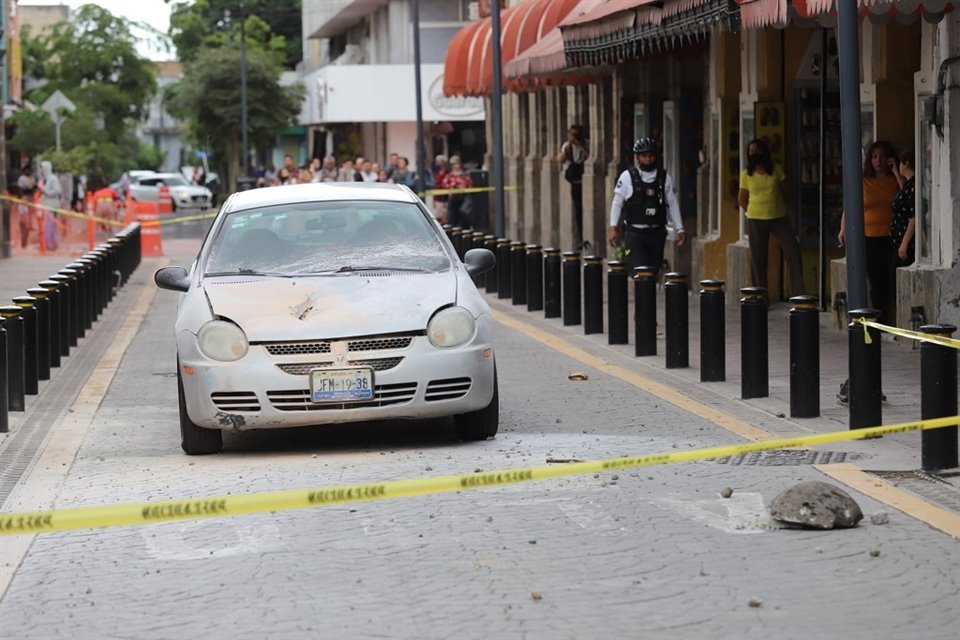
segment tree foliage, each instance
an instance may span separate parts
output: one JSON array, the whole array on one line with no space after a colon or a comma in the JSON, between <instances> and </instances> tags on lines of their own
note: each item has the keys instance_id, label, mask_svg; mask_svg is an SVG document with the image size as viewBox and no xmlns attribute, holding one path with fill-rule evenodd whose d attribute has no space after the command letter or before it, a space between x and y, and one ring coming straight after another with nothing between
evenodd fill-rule
<instances>
[{"instance_id":1,"label":"tree foliage","mask_svg":"<svg viewBox=\"0 0 960 640\"><path fill-rule=\"evenodd\" d=\"M302 37L301 0L166 0L172 4L169 33L178 53L178 58L185 63L194 62L205 50L220 48L240 40L241 19L244 15L245 38L249 49L267 52L283 67L293 69L302 58Z\"/></svg>"},{"instance_id":2,"label":"tree foliage","mask_svg":"<svg viewBox=\"0 0 960 640\"><path fill-rule=\"evenodd\" d=\"M212 49L206 49L184 68L184 80L168 89L165 101L172 114L188 123L189 130L197 146L212 151L222 174L227 176L228 184L233 184L236 170L241 165L241 57L239 47L236 43ZM253 49L247 53L248 119L248 139L251 146L268 147L272 145L277 131L295 123L304 98L303 85L281 86L279 82L279 69L269 54L261 50Z\"/></svg>"},{"instance_id":3,"label":"tree foliage","mask_svg":"<svg viewBox=\"0 0 960 640\"><path fill-rule=\"evenodd\" d=\"M133 133L137 123L147 112L150 99L157 91L154 64L136 53L137 39L130 30L133 23L117 17L97 5L87 4L77 10L72 21L57 23L46 33L33 37L28 27L21 32L26 102L38 106L58 89L76 105L76 110L69 114L61 128L61 151L57 152L55 146L55 128L49 114L41 109L23 108L12 118L17 130L8 144L13 149L27 152L32 157L41 156L52 160L57 171L114 176L156 153L145 149Z\"/></svg>"}]
</instances>

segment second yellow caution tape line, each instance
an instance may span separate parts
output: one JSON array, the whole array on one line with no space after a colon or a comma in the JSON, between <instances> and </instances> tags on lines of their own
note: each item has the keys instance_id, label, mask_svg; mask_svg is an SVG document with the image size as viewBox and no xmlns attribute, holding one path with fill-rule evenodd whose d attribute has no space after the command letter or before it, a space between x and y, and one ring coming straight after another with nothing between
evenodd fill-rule
<instances>
[{"instance_id":1,"label":"second yellow caution tape line","mask_svg":"<svg viewBox=\"0 0 960 640\"><path fill-rule=\"evenodd\" d=\"M960 340L943 335L912 331L883 324L863 318L858 318L854 321L864 326L864 337L865 343L870 344L872 340L866 327L872 327L878 330L914 340L931 343L950 348L956 349L960 349Z\"/></svg>"},{"instance_id":2,"label":"second yellow caution tape line","mask_svg":"<svg viewBox=\"0 0 960 640\"><path fill-rule=\"evenodd\" d=\"M584 474L726 457L758 451L809 446L908 432L958 426L960 415L898 424L759 442L754 442L677 452L673 451L573 463L488 471L465 474L237 495L202 497L154 502L111 505L33 512L0 513L0 535L34 534L61 531L159 523L317 507L452 492Z\"/></svg>"}]
</instances>

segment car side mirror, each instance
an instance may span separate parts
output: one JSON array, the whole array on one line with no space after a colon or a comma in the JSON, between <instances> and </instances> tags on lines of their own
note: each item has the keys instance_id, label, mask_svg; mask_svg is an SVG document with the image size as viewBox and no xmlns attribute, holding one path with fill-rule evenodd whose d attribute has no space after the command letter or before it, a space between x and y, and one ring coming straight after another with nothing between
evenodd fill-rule
<instances>
[{"instance_id":1,"label":"car side mirror","mask_svg":"<svg viewBox=\"0 0 960 640\"><path fill-rule=\"evenodd\" d=\"M484 274L494 268L496 264L496 257L492 251L484 248L477 248L467 251L464 257L467 273L471 276Z\"/></svg>"},{"instance_id":2,"label":"car side mirror","mask_svg":"<svg viewBox=\"0 0 960 640\"><path fill-rule=\"evenodd\" d=\"M188 291L190 284L190 280L186 269L178 266L160 268L154 275L155 284L160 288L175 291L184 292Z\"/></svg>"}]
</instances>

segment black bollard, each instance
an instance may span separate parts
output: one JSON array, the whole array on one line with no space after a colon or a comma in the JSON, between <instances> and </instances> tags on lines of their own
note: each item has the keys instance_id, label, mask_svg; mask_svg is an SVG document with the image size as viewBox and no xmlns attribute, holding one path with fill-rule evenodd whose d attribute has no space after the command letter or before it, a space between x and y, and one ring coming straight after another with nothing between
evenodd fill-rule
<instances>
[{"instance_id":1,"label":"black bollard","mask_svg":"<svg viewBox=\"0 0 960 640\"><path fill-rule=\"evenodd\" d=\"M3 379L0 383L0 433L5 433L9 431L9 416L8 387L6 381L6 376L8 356L7 351L7 334L4 325L6 320L0 317L0 370L5 374Z\"/></svg>"},{"instance_id":2,"label":"black bollard","mask_svg":"<svg viewBox=\"0 0 960 640\"><path fill-rule=\"evenodd\" d=\"M708 279L700 281L700 382L720 382L725 381L725 296L723 288L725 284L723 280Z\"/></svg>"},{"instance_id":3,"label":"black bollard","mask_svg":"<svg viewBox=\"0 0 960 640\"><path fill-rule=\"evenodd\" d=\"M81 257L69 265L70 268L76 268L76 265L81 265L83 269L83 274L82 276L85 280L85 287L87 294L84 307L85 313L85 329L90 330L93 324L97 319L99 312L97 305L99 297L95 271L95 264L92 259L85 257Z\"/></svg>"},{"instance_id":4,"label":"black bollard","mask_svg":"<svg viewBox=\"0 0 960 640\"><path fill-rule=\"evenodd\" d=\"M498 269L496 265L489 271L485 275L485 287L487 293L497 293L498 277ZM499 259L496 236L488 234L484 236L484 244L485 248L491 251Z\"/></svg>"},{"instance_id":5,"label":"black bollard","mask_svg":"<svg viewBox=\"0 0 960 640\"><path fill-rule=\"evenodd\" d=\"M793 306L789 312L790 332L790 407L791 417L802 418L820 417L819 395L820 379L819 352L819 315L818 298L814 296L802 295L789 298Z\"/></svg>"},{"instance_id":6,"label":"black bollard","mask_svg":"<svg viewBox=\"0 0 960 640\"><path fill-rule=\"evenodd\" d=\"M590 255L583 258L583 317L585 334L603 333L604 328L603 317L603 261L601 256Z\"/></svg>"},{"instance_id":7,"label":"black bollard","mask_svg":"<svg viewBox=\"0 0 960 640\"><path fill-rule=\"evenodd\" d=\"M497 274L498 279L497 288L498 299L511 298L512 293L511 286L511 254L510 247L511 241L504 238L499 238L497 242L497 263L498 265Z\"/></svg>"},{"instance_id":8,"label":"black bollard","mask_svg":"<svg viewBox=\"0 0 960 640\"><path fill-rule=\"evenodd\" d=\"M579 252L574 251L562 252L562 294L563 322L565 326L581 324L581 268Z\"/></svg>"},{"instance_id":9,"label":"black bollard","mask_svg":"<svg viewBox=\"0 0 960 640\"><path fill-rule=\"evenodd\" d=\"M51 367L57 368L61 366L61 339L62 335L61 324L62 317L61 300L62 297L59 291L59 283L52 280L43 280L37 285L46 289L48 294L47 299L49 307L49 320L50 328L49 337L50 345L49 349L50 353L50 363Z\"/></svg>"},{"instance_id":10,"label":"black bollard","mask_svg":"<svg viewBox=\"0 0 960 640\"><path fill-rule=\"evenodd\" d=\"M882 424L881 332L877 329L866 327L858 322L861 317L874 322L879 318L879 311L871 309L858 309L849 311L848 337L849 343L848 355L849 379L848 386L849 424L850 429L878 426Z\"/></svg>"},{"instance_id":11,"label":"black bollard","mask_svg":"<svg viewBox=\"0 0 960 640\"><path fill-rule=\"evenodd\" d=\"M70 277L62 274L54 274L49 277L49 281L54 281L58 283L58 291L60 303L60 353L62 357L68 356L70 347L76 345L76 340L71 338L72 332L71 303L72 305Z\"/></svg>"},{"instance_id":12,"label":"black bollard","mask_svg":"<svg viewBox=\"0 0 960 640\"><path fill-rule=\"evenodd\" d=\"M542 247L537 244L528 244L525 249L526 251L526 277L527 311L539 311L543 309L543 260Z\"/></svg>"},{"instance_id":13,"label":"black bollard","mask_svg":"<svg viewBox=\"0 0 960 640\"><path fill-rule=\"evenodd\" d=\"M628 318L627 301L628 297L626 263L619 261L609 261L608 266L607 278L608 298L608 344L628 344Z\"/></svg>"},{"instance_id":14,"label":"black bollard","mask_svg":"<svg viewBox=\"0 0 960 640\"><path fill-rule=\"evenodd\" d=\"M543 250L544 256L544 318L559 318L561 314L561 258L559 249L553 248L547 248Z\"/></svg>"},{"instance_id":15,"label":"black bollard","mask_svg":"<svg viewBox=\"0 0 960 640\"><path fill-rule=\"evenodd\" d=\"M472 237L471 248L484 248L484 232L473 232ZM486 273L483 273L472 276L475 286L479 289L485 287Z\"/></svg>"},{"instance_id":16,"label":"black bollard","mask_svg":"<svg viewBox=\"0 0 960 640\"><path fill-rule=\"evenodd\" d=\"M36 301L32 296L19 296L12 299L20 309L20 316L23 321L24 369L24 392L28 395L37 395L39 391L38 380L38 357L37 314L34 305Z\"/></svg>"},{"instance_id":17,"label":"black bollard","mask_svg":"<svg viewBox=\"0 0 960 640\"><path fill-rule=\"evenodd\" d=\"M688 298L689 288L686 275L674 272L665 274L666 281L664 285L665 309L665 365L668 369L689 367L689 337Z\"/></svg>"},{"instance_id":18,"label":"black bollard","mask_svg":"<svg viewBox=\"0 0 960 640\"><path fill-rule=\"evenodd\" d=\"M78 264L77 268L71 267L61 269L59 273L71 277L70 283L72 292L71 297L72 307L70 311L71 319L73 326L73 336L70 343L72 347L77 345L77 340L85 337L86 327L86 310L87 288L85 280L83 276L83 266Z\"/></svg>"},{"instance_id":19,"label":"black bollard","mask_svg":"<svg viewBox=\"0 0 960 640\"><path fill-rule=\"evenodd\" d=\"M745 287L740 290L742 295L740 302L741 314L741 351L742 399L765 397L769 396L768 353L768 310L766 298L766 289L761 287Z\"/></svg>"},{"instance_id":20,"label":"black bollard","mask_svg":"<svg viewBox=\"0 0 960 640\"><path fill-rule=\"evenodd\" d=\"M453 239L452 232L453 226L449 224L443 224L442 227L444 232L448 239L453 245ZM455 244L454 247L455 249Z\"/></svg>"},{"instance_id":21,"label":"black bollard","mask_svg":"<svg viewBox=\"0 0 960 640\"><path fill-rule=\"evenodd\" d=\"M457 226L451 229L450 233L450 237L456 253L462 261L464 255L461 244L462 236L463 231L461 227Z\"/></svg>"},{"instance_id":22,"label":"black bollard","mask_svg":"<svg viewBox=\"0 0 960 640\"><path fill-rule=\"evenodd\" d=\"M25 411L25 404L24 337L24 329L20 306L10 305L0 307L0 315L5 321L5 327L7 338L7 357L6 380L1 386L6 386L9 411Z\"/></svg>"},{"instance_id":23,"label":"black bollard","mask_svg":"<svg viewBox=\"0 0 960 640\"><path fill-rule=\"evenodd\" d=\"M511 281L512 304L517 305L525 305L527 301L526 286L526 261L525 244L522 242L516 241L511 243Z\"/></svg>"},{"instance_id":24,"label":"black bollard","mask_svg":"<svg viewBox=\"0 0 960 640\"><path fill-rule=\"evenodd\" d=\"M27 294L34 298L34 308L36 312L37 356L37 366L38 380L43 381L49 380L51 376L50 328L49 305L47 299L48 291L40 286L27 289Z\"/></svg>"},{"instance_id":25,"label":"black bollard","mask_svg":"<svg viewBox=\"0 0 960 640\"><path fill-rule=\"evenodd\" d=\"M956 416L958 412L957 351L949 347L923 341L921 349L921 419L926 420L935 418ZM958 428L954 426L922 431L922 469L929 471L958 468ZM932 324L921 326L921 332L949 338L956 330L956 326L944 324Z\"/></svg>"},{"instance_id":26,"label":"black bollard","mask_svg":"<svg viewBox=\"0 0 960 640\"><path fill-rule=\"evenodd\" d=\"M635 303L634 316L636 341L635 356L649 356L657 354L656 331L656 273L660 267L646 266L634 267L634 281Z\"/></svg>"}]
</instances>

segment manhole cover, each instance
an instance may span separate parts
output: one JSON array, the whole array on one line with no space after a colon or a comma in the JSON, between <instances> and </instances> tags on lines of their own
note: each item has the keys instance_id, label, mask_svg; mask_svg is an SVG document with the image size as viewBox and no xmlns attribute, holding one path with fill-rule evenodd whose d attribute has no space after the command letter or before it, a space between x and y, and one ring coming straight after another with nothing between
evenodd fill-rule
<instances>
[{"instance_id":1,"label":"manhole cover","mask_svg":"<svg viewBox=\"0 0 960 640\"><path fill-rule=\"evenodd\" d=\"M846 452L803 450L794 450L772 450L751 452L730 457L708 459L707 461L719 464L740 465L776 466L792 466L837 463L858 459L861 455Z\"/></svg>"},{"instance_id":2,"label":"manhole cover","mask_svg":"<svg viewBox=\"0 0 960 640\"><path fill-rule=\"evenodd\" d=\"M898 487L908 491L931 502L955 511L960 510L960 488L938 476L937 474L920 470L909 470L907 471L866 471L869 473L885 480Z\"/></svg>"}]
</instances>

